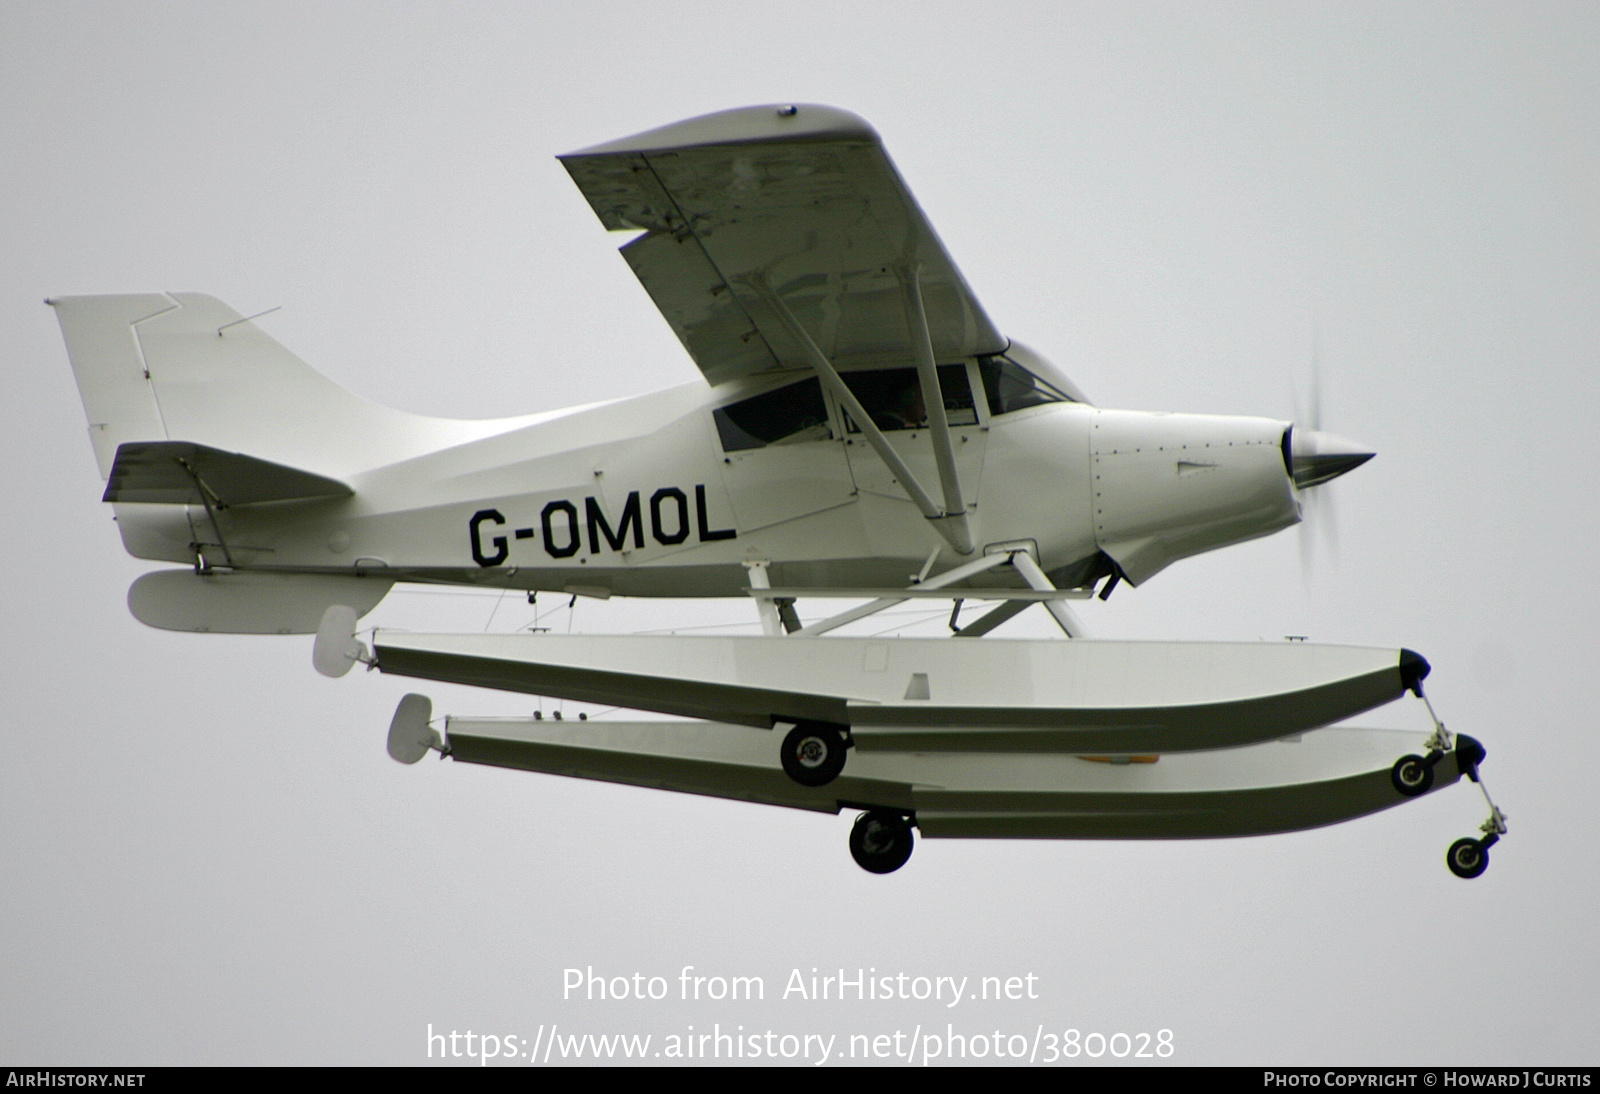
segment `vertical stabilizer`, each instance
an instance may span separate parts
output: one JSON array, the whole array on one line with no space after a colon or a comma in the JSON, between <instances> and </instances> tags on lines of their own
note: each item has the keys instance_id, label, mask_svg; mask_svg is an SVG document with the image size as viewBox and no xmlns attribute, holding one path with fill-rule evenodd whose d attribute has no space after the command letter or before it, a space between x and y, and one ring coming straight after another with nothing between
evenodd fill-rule
<instances>
[{"instance_id":1,"label":"vertical stabilizer","mask_svg":"<svg viewBox=\"0 0 1600 1094\"><path fill-rule=\"evenodd\" d=\"M416 415L371 403L337 386L223 302L203 294L60 297L48 301L56 310L88 418L102 480L109 478L118 446L130 442L188 442L342 480L363 471L504 431L511 421L461 421Z\"/></svg>"},{"instance_id":2,"label":"vertical stabilizer","mask_svg":"<svg viewBox=\"0 0 1600 1094\"><path fill-rule=\"evenodd\" d=\"M55 308L88 420L90 436L102 480L108 480L118 445L132 441L169 440L162 421L154 390L135 330L138 323L179 306L164 294L131 295L64 298L47 301Z\"/></svg>"}]
</instances>

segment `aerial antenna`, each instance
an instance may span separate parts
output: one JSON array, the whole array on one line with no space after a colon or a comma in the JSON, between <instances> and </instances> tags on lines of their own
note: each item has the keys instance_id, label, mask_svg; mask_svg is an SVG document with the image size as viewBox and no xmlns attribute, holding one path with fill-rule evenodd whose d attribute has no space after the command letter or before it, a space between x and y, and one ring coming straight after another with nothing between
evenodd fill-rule
<instances>
[{"instance_id":1,"label":"aerial antenna","mask_svg":"<svg viewBox=\"0 0 1600 1094\"><path fill-rule=\"evenodd\" d=\"M256 314L235 320L225 324L216 329L218 337L222 337L223 331L231 327L245 323L272 313L282 309L282 304L265 310Z\"/></svg>"}]
</instances>

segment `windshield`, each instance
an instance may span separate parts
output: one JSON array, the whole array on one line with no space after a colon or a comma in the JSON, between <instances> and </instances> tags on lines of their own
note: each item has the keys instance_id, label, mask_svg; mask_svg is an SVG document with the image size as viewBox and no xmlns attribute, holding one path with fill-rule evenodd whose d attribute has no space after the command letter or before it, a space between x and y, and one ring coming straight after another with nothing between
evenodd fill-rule
<instances>
[{"instance_id":1,"label":"windshield","mask_svg":"<svg viewBox=\"0 0 1600 1094\"><path fill-rule=\"evenodd\" d=\"M1075 401L1006 356L993 356L979 359L979 371L991 414L998 415L1049 403Z\"/></svg>"}]
</instances>

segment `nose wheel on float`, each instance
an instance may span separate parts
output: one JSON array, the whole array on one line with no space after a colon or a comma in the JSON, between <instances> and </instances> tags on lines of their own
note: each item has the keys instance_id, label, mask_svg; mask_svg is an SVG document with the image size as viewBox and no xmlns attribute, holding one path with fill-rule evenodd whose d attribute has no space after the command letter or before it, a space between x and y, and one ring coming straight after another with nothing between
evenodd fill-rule
<instances>
[{"instance_id":1,"label":"nose wheel on float","mask_svg":"<svg viewBox=\"0 0 1600 1094\"><path fill-rule=\"evenodd\" d=\"M1480 826L1482 837L1466 837L1454 842L1446 852L1447 867L1457 876L1466 879L1476 878L1485 872L1489 863L1489 849L1508 831L1504 815L1493 802L1480 776L1479 766L1486 756L1486 750L1478 740L1465 734L1452 736L1437 716L1418 682L1414 686L1415 694L1422 699L1434 724L1434 732L1426 743L1427 755L1406 755L1396 761L1391 771L1391 781L1396 791L1406 797L1418 797L1428 792L1435 783L1435 766L1452 752L1459 772L1478 785L1490 810L1489 818Z\"/></svg>"}]
</instances>

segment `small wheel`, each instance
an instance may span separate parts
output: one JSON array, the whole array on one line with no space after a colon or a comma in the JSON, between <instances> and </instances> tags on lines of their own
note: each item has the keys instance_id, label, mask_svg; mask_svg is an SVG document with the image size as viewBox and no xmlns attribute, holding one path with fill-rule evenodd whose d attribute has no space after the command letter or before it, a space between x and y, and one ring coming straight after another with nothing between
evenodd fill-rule
<instances>
[{"instance_id":1,"label":"small wheel","mask_svg":"<svg viewBox=\"0 0 1600 1094\"><path fill-rule=\"evenodd\" d=\"M901 868L909 858L914 846L914 837L908 819L901 814L889 810L875 809L860 815L852 827L849 844L853 858L863 869L876 874L886 874Z\"/></svg>"},{"instance_id":2,"label":"small wheel","mask_svg":"<svg viewBox=\"0 0 1600 1094\"><path fill-rule=\"evenodd\" d=\"M1459 840L1452 844L1447 853L1447 863L1450 869L1456 876L1466 879L1476 878L1485 872L1489 863L1489 855L1487 850L1479 840L1468 837Z\"/></svg>"},{"instance_id":3,"label":"small wheel","mask_svg":"<svg viewBox=\"0 0 1600 1094\"><path fill-rule=\"evenodd\" d=\"M832 782L843 769L846 759L846 744L841 732L829 725L817 723L800 723L788 732L781 747L780 758L784 770L795 782L808 787L820 787Z\"/></svg>"},{"instance_id":4,"label":"small wheel","mask_svg":"<svg viewBox=\"0 0 1600 1094\"><path fill-rule=\"evenodd\" d=\"M1391 781L1397 792L1406 797L1414 797L1422 795L1432 788L1434 781L1434 769L1421 757L1413 754L1401 757L1394 765L1391 772Z\"/></svg>"}]
</instances>

